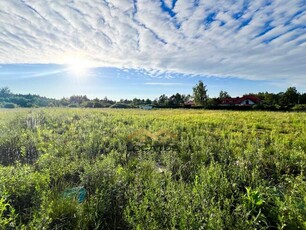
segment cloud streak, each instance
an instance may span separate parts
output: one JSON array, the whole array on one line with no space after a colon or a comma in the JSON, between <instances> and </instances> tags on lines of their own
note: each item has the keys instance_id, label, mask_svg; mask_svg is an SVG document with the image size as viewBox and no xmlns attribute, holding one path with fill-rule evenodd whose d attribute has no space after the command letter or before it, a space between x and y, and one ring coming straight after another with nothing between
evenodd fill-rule
<instances>
[{"instance_id":1,"label":"cloud streak","mask_svg":"<svg viewBox=\"0 0 306 230\"><path fill-rule=\"evenodd\" d=\"M173 83L159 82L148 82L144 84L146 85L161 86L172 86L185 85L182 83Z\"/></svg>"},{"instance_id":2,"label":"cloud streak","mask_svg":"<svg viewBox=\"0 0 306 230\"><path fill-rule=\"evenodd\" d=\"M223 77L237 77L245 79L264 80L286 79L290 82L306 83L306 5L304 0L279 0L275 1L257 0L241 0L237 1L229 0L220 1L208 0L182 0L178 1L164 0L125 0L115 1L93 0L64 1L58 0L11 0L9 1L0 1L0 64L19 63L46 63L63 64L66 57L79 55L88 60L92 61L98 66L109 66L121 68L143 69L147 71L171 72L195 75L203 75Z\"/></svg>"}]
</instances>

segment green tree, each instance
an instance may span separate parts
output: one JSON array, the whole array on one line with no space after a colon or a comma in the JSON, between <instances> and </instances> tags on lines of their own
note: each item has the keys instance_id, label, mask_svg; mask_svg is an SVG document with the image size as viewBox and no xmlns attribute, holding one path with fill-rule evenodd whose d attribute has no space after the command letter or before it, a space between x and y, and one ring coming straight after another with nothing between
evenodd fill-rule
<instances>
[{"instance_id":1,"label":"green tree","mask_svg":"<svg viewBox=\"0 0 306 230\"><path fill-rule=\"evenodd\" d=\"M160 96L158 100L158 104L161 106L165 106L168 105L168 101L169 101L168 97L164 94Z\"/></svg>"},{"instance_id":2,"label":"green tree","mask_svg":"<svg viewBox=\"0 0 306 230\"><path fill-rule=\"evenodd\" d=\"M145 104L149 105L153 103L152 102L150 99L146 99Z\"/></svg>"},{"instance_id":3,"label":"green tree","mask_svg":"<svg viewBox=\"0 0 306 230\"><path fill-rule=\"evenodd\" d=\"M283 96L284 96L284 100L288 106L290 103L291 105L296 104L298 104L299 96L299 94L296 88L297 87L288 87L286 91Z\"/></svg>"},{"instance_id":4,"label":"green tree","mask_svg":"<svg viewBox=\"0 0 306 230\"><path fill-rule=\"evenodd\" d=\"M221 102L216 98L209 98L207 101L207 106L216 106Z\"/></svg>"},{"instance_id":5,"label":"green tree","mask_svg":"<svg viewBox=\"0 0 306 230\"><path fill-rule=\"evenodd\" d=\"M4 88L0 88L0 97L7 97L11 95L11 92L9 88L7 87L2 87Z\"/></svg>"},{"instance_id":6,"label":"green tree","mask_svg":"<svg viewBox=\"0 0 306 230\"><path fill-rule=\"evenodd\" d=\"M141 99L135 98L132 100L133 105L136 106L141 104Z\"/></svg>"},{"instance_id":7,"label":"green tree","mask_svg":"<svg viewBox=\"0 0 306 230\"><path fill-rule=\"evenodd\" d=\"M304 93L300 95L299 102L301 104L306 104L306 93Z\"/></svg>"},{"instance_id":8,"label":"green tree","mask_svg":"<svg viewBox=\"0 0 306 230\"><path fill-rule=\"evenodd\" d=\"M70 103L68 98L63 98L60 100L60 104L63 106L68 106Z\"/></svg>"},{"instance_id":9,"label":"green tree","mask_svg":"<svg viewBox=\"0 0 306 230\"><path fill-rule=\"evenodd\" d=\"M181 94L178 93L173 95L169 98L169 104L179 106L177 105L182 105L184 103L184 99Z\"/></svg>"},{"instance_id":10,"label":"green tree","mask_svg":"<svg viewBox=\"0 0 306 230\"><path fill-rule=\"evenodd\" d=\"M77 104L79 105L87 101L89 101L89 100L86 95L82 96L83 95L74 95L70 97L69 100L71 104Z\"/></svg>"},{"instance_id":11,"label":"green tree","mask_svg":"<svg viewBox=\"0 0 306 230\"><path fill-rule=\"evenodd\" d=\"M231 98L229 97L231 97L228 93L228 92L221 90L219 94L219 99Z\"/></svg>"},{"instance_id":12,"label":"green tree","mask_svg":"<svg viewBox=\"0 0 306 230\"><path fill-rule=\"evenodd\" d=\"M192 100L190 99L192 98L190 94L187 95L183 94L182 93L182 98L184 103L190 101L188 100Z\"/></svg>"},{"instance_id":13,"label":"green tree","mask_svg":"<svg viewBox=\"0 0 306 230\"><path fill-rule=\"evenodd\" d=\"M266 92L261 92L256 95L262 100L265 105L274 105L279 103L279 96L277 94Z\"/></svg>"},{"instance_id":14,"label":"green tree","mask_svg":"<svg viewBox=\"0 0 306 230\"><path fill-rule=\"evenodd\" d=\"M208 98L206 86L202 81L198 81L200 82L193 88L194 96L194 100L196 105L199 106L203 106L207 105Z\"/></svg>"}]
</instances>

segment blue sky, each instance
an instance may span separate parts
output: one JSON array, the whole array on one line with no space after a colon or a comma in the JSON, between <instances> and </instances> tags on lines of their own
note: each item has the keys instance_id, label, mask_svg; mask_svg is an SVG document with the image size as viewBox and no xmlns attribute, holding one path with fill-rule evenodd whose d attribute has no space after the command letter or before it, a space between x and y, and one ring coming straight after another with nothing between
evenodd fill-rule
<instances>
[{"instance_id":1,"label":"blue sky","mask_svg":"<svg viewBox=\"0 0 306 230\"><path fill-rule=\"evenodd\" d=\"M33 93L56 98L66 97L75 94L87 94L90 98L107 96L113 99L141 97L153 99L164 93L170 95L178 92L191 95L192 87L201 79L207 85L209 96L217 96L220 90L226 90L234 97L250 92L268 91L273 92L285 91L288 86L295 86L301 91L306 91L306 2L302 0L279 0L275 1L259 0L226 0L222 1L206 0L144 0L140 1L130 0L111 1L93 0L64 1L56 0L5 0L0 2L0 86L7 86L15 93Z\"/></svg>"},{"instance_id":2,"label":"blue sky","mask_svg":"<svg viewBox=\"0 0 306 230\"><path fill-rule=\"evenodd\" d=\"M217 96L220 90L225 90L231 93L231 96L238 96L246 93L262 91L277 92L283 89L282 86L278 86L276 82L259 80L248 80L233 78L208 77L176 73L150 73L144 70L134 69L126 69L110 67L96 67L88 70L85 76L79 76L69 72L65 65L37 64L10 64L2 66L0 74L0 85L5 86L9 86L13 92L24 93L32 93L56 98L67 97L73 95L82 95L86 94L90 98L101 98L106 96L116 100L123 98L149 98L154 99L162 94L172 95L178 92L185 94L192 94L192 89L200 80L204 81L208 88L208 94L211 96Z\"/></svg>"}]
</instances>

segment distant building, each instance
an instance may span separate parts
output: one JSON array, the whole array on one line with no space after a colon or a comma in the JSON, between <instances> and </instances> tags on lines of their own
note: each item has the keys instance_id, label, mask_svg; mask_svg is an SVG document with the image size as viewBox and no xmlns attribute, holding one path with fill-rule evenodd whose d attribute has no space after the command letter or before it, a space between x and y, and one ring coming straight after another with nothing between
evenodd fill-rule
<instances>
[{"instance_id":1,"label":"distant building","mask_svg":"<svg viewBox=\"0 0 306 230\"><path fill-rule=\"evenodd\" d=\"M257 97L252 95L245 95L247 96L232 98L226 98L222 99L220 104L218 105L221 106L250 106L258 104L260 104L261 100Z\"/></svg>"},{"instance_id":2,"label":"distant building","mask_svg":"<svg viewBox=\"0 0 306 230\"><path fill-rule=\"evenodd\" d=\"M195 106L195 104L194 100L190 100L186 102L185 101L184 106L189 107Z\"/></svg>"},{"instance_id":3,"label":"distant building","mask_svg":"<svg viewBox=\"0 0 306 230\"><path fill-rule=\"evenodd\" d=\"M151 105L140 105L139 108L141 109L148 110L152 110L153 108L153 106Z\"/></svg>"}]
</instances>

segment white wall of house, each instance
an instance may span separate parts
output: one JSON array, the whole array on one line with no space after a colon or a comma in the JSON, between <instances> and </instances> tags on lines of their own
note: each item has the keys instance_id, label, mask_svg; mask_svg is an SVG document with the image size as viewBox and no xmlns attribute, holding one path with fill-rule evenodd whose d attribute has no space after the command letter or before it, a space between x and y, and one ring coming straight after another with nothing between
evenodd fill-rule
<instances>
[{"instance_id":1,"label":"white wall of house","mask_svg":"<svg viewBox=\"0 0 306 230\"><path fill-rule=\"evenodd\" d=\"M149 110L153 109L153 107L149 105L143 105L145 106L140 106L140 108L145 110Z\"/></svg>"},{"instance_id":2,"label":"white wall of house","mask_svg":"<svg viewBox=\"0 0 306 230\"><path fill-rule=\"evenodd\" d=\"M244 105L253 105L256 103L252 101L253 100L247 99L243 101L239 104Z\"/></svg>"}]
</instances>

